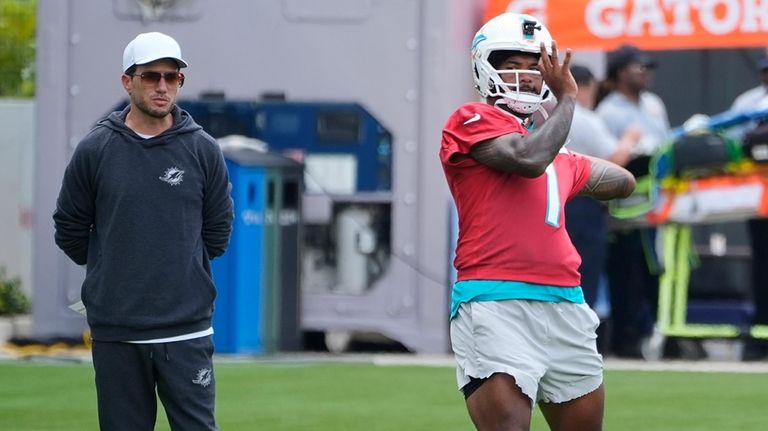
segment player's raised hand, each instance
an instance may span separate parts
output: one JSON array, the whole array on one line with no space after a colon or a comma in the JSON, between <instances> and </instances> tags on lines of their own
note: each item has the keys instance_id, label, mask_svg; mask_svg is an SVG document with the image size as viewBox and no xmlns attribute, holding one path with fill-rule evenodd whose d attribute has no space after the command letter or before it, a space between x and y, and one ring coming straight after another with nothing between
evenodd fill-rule
<instances>
[{"instance_id":1,"label":"player's raised hand","mask_svg":"<svg viewBox=\"0 0 768 431\"><path fill-rule=\"evenodd\" d=\"M576 97L578 89L577 85L570 71L570 66L572 53L570 49L567 49L563 63L560 63L558 50L555 42L553 39L551 47L552 52L551 57L547 52L544 41L540 45L540 70L544 81L553 93L555 97L559 100L566 96Z\"/></svg>"}]
</instances>

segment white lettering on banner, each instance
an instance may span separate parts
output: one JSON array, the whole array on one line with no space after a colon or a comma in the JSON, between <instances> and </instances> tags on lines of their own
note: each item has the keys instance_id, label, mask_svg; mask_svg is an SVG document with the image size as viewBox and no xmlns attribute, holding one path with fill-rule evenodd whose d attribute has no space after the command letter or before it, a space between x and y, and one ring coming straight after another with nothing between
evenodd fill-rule
<instances>
[{"instance_id":1,"label":"white lettering on banner","mask_svg":"<svg viewBox=\"0 0 768 431\"><path fill-rule=\"evenodd\" d=\"M752 33L768 31L768 0L592 0L585 7L585 22L590 33L601 38L614 38L624 36L636 37L645 35L658 37L670 35L681 36L693 35L695 31L692 18L697 17L700 25L705 31L713 35L721 35L735 32ZM664 16L670 11L671 22Z\"/></svg>"},{"instance_id":2,"label":"white lettering on banner","mask_svg":"<svg viewBox=\"0 0 768 431\"><path fill-rule=\"evenodd\" d=\"M664 12L656 0L634 0L635 7L628 20L626 34L632 36L641 36L646 25L647 25L650 34L654 36L664 36L668 34L664 16Z\"/></svg>"},{"instance_id":3,"label":"white lettering on banner","mask_svg":"<svg viewBox=\"0 0 768 431\"><path fill-rule=\"evenodd\" d=\"M669 8L671 6L673 14L672 33L678 35L688 35L693 34L694 29L690 19L691 8L692 6L690 0L664 0Z\"/></svg>"},{"instance_id":4,"label":"white lettering on banner","mask_svg":"<svg viewBox=\"0 0 768 431\"><path fill-rule=\"evenodd\" d=\"M508 5L506 11L514 13L530 14L546 22L546 12L547 0L511 0Z\"/></svg>"},{"instance_id":5,"label":"white lettering on banner","mask_svg":"<svg viewBox=\"0 0 768 431\"><path fill-rule=\"evenodd\" d=\"M620 37L625 27L624 12L625 0L596 0L588 3L585 10L585 22L590 32L595 35L602 38L611 38Z\"/></svg>"},{"instance_id":6,"label":"white lettering on banner","mask_svg":"<svg viewBox=\"0 0 768 431\"><path fill-rule=\"evenodd\" d=\"M745 1L743 9L743 17L741 27L741 32L749 33L761 31L765 31L768 24L768 1L763 0L761 1Z\"/></svg>"},{"instance_id":7,"label":"white lettering on banner","mask_svg":"<svg viewBox=\"0 0 768 431\"><path fill-rule=\"evenodd\" d=\"M735 31L737 28L740 16L740 6L737 0L704 0L703 4L699 11L702 26L709 32L713 34L726 34ZM716 12L718 5L722 5L725 10L724 17L720 19L716 16Z\"/></svg>"}]
</instances>

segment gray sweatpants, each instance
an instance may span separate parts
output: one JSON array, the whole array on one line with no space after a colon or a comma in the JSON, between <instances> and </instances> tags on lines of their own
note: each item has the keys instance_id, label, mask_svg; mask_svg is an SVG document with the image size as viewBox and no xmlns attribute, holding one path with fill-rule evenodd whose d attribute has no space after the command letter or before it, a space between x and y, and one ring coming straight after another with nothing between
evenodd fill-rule
<instances>
[{"instance_id":1,"label":"gray sweatpants","mask_svg":"<svg viewBox=\"0 0 768 431\"><path fill-rule=\"evenodd\" d=\"M157 413L157 396L162 401L171 429L188 431L199 430L218 431L214 416L215 402L215 384L212 359L213 349L212 336L168 343L140 344L94 341L92 351L97 393L99 422L101 431L150 431L154 429Z\"/></svg>"}]
</instances>

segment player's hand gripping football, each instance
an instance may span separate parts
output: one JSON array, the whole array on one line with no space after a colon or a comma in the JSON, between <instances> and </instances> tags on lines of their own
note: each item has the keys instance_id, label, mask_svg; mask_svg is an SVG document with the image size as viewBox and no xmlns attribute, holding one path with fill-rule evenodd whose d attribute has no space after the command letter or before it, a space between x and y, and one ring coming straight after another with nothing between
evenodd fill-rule
<instances>
[{"instance_id":1,"label":"player's hand gripping football","mask_svg":"<svg viewBox=\"0 0 768 431\"><path fill-rule=\"evenodd\" d=\"M540 70L543 80L553 93L555 97L559 100L566 96L576 97L578 87L570 71L571 55L571 50L567 48L563 64L560 63L558 50L555 41L552 41L551 49L552 55L548 55L544 41L540 45Z\"/></svg>"}]
</instances>

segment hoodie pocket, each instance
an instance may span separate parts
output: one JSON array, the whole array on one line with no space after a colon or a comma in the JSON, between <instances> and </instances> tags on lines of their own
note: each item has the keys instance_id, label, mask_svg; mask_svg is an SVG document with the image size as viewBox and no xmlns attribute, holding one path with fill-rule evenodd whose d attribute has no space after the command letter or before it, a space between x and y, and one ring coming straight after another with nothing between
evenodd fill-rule
<instances>
[{"instance_id":1,"label":"hoodie pocket","mask_svg":"<svg viewBox=\"0 0 768 431\"><path fill-rule=\"evenodd\" d=\"M210 265L204 261L204 251L201 246L195 255L192 259L191 266L196 280L205 294L210 297L212 301L216 296L216 291L211 272L210 271Z\"/></svg>"}]
</instances>

